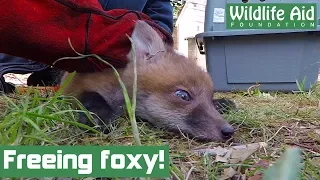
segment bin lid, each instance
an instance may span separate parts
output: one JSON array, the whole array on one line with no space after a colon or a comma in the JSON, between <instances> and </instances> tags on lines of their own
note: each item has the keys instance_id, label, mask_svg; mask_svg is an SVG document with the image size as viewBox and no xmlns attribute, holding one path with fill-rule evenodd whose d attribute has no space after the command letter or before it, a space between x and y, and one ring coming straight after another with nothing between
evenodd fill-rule
<instances>
[{"instance_id":1,"label":"bin lid","mask_svg":"<svg viewBox=\"0 0 320 180\"><path fill-rule=\"evenodd\" d=\"M320 32L320 27L319 25L316 29L312 30L302 30L290 29L282 30L258 29L239 30L220 31L209 31L196 34L195 38L213 37L233 36L246 35L254 35L269 34L273 34L290 33L309 32Z\"/></svg>"},{"instance_id":2,"label":"bin lid","mask_svg":"<svg viewBox=\"0 0 320 180\"><path fill-rule=\"evenodd\" d=\"M197 38L205 37L224 36L251 35L271 34L288 33L292 33L320 31L320 0L310 0L306 1L302 0L289 0L285 2L278 0L272 0L260 2L260 0L251 0L246 3L243 3L239 0L223 0L219 1L211 0L207 0L205 15L204 32L200 33L195 36ZM227 22L229 18L228 12L229 5L233 5L235 10L232 16L244 19L240 21L236 18L237 20L231 23L236 27L238 27L240 23L248 25L249 22L253 23L253 20L247 20L248 16L249 17L253 18L256 11L260 12L260 17L262 18L270 14L265 8L274 8L278 11L279 10L283 10L283 12L292 12L292 8L296 8L297 4L303 8L307 8L300 11L305 13L309 11L312 12L311 9L316 5L314 9L316 13L314 14L317 21L312 24L317 27L313 29L301 28L292 29L278 28L270 28L264 29L260 27L255 29L251 28L228 29L227 26L231 26ZM264 26L268 21L263 22ZM284 19L283 23L288 21ZM257 21L256 23L263 23ZM289 17L286 14L285 17ZM274 21L272 24L274 25Z\"/></svg>"}]
</instances>

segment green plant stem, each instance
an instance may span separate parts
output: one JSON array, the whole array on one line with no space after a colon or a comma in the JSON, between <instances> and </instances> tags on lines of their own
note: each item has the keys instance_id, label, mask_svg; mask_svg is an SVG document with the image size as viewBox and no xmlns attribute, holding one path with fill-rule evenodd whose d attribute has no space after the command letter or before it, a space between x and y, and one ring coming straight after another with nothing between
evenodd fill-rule
<instances>
[{"instance_id":1,"label":"green plant stem","mask_svg":"<svg viewBox=\"0 0 320 180\"><path fill-rule=\"evenodd\" d=\"M134 68L134 77L133 88L132 103L132 107L131 111L132 113L131 122L133 133L133 135L137 144L140 145L141 145L141 142L139 137L139 133L136 121L136 117L135 113L136 109L136 103L137 85L137 74L136 57L136 52L134 43L131 37L128 36L129 40L131 41L132 55L133 62Z\"/></svg>"},{"instance_id":2,"label":"green plant stem","mask_svg":"<svg viewBox=\"0 0 320 180\"><path fill-rule=\"evenodd\" d=\"M136 52L134 48L133 47L133 51L134 67L134 76L133 95L133 105L131 104L127 89L126 88L122 80L121 79L119 74L115 67L103 59L99 56L95 54L91 54L85 55L80 53L75 50L70 41L70 38L68 38L68 41L72 49L79 57L64 57L57 60L53 63L53 65L58 62L62 60L69 59L81 59L89 57L94 57L106 64L112 68L119 83L123 91L126 107L131 124L134 138L137 145L141 145L141 141L139 135L139 133L136 121L135 113L136 101L137 82L136 63ZM134 47L132 39L128 36L126 36L130 39L131 43L131 46Z\"/></svg>"}]
</instances>

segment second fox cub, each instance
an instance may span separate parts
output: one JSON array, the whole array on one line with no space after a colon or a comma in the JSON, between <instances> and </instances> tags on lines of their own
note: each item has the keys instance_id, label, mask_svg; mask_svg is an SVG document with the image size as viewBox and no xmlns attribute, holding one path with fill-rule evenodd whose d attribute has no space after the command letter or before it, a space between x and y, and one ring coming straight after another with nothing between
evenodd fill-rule
<instances>
[{"instance_id":1,"label":"second fox cub","mask_svg":"<svg viewBox=\"0 0 320 180\"><path fill-rule=\"evenodd\" d=\"M216 108L217 104L213 100L213 83L208 73L197 66L196 62L176 53L172 47L165 44L157 33L146 23L142 21L137 21L132 37L134 43L136 48L137 72L137 100L136 115L140 118L147 121L153 125L174 132L181 132L186 133L195 138L202 140L223 141L232 137L234 130L230 124L223 118ZM121 107L125 106L122 90L111 68L102 72L90 73L77 73L65 89L64 94L72 95L79 99L88 110L97 114L103 122L99 118L95 118L96 123L102 127L115 121L123 112ZM132 50L127 56L130 61L126 67L118 70L121 77L128 90L129 95L132 95L133 75L133 65L131 57ZM89 122L85 115L80 115L80 122L85 123ZM61 80L66 78L67 72Z\"/></svg>"}]
</instances>

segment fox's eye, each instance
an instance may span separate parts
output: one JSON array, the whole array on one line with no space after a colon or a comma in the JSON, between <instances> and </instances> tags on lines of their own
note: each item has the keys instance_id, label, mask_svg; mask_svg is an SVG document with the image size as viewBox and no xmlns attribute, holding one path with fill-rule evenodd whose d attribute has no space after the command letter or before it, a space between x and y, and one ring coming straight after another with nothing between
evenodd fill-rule
<instances>
[{"instance_id":1,"label":"fox's eye","mask_svg":"<svg viewBox=\"0 0 320 180\"><path fill-rule=\"evenodd\" d=\"M190 101L191 99L191 98L188 92L183 90L177 90L175 93L175 95L186 101Z\"/></svg>"}]
</instances>

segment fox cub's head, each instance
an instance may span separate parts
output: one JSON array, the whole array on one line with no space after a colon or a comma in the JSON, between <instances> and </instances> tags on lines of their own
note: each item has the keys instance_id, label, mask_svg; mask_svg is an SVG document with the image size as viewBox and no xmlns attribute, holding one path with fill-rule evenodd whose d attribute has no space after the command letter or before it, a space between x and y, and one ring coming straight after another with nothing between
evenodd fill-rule
<instances>
[{"instance_id":1,"label":"fox cub's head","mask_svg":"<svg viewBox=\"0 0 320 180\"><path fill-rule=\"evenodd\" d=\"M213 100L213 84L211 79L207 72L203 71L194 61L176 53L172 47L165 44L157 33L146 23L142 21L138 21L132 35L133 42L135 46L138 78L137 103L137 116L148 121L156 126L164 128L171 131L183 132L200 139L215 140L224 140L230 138L233 134L233 129L229 123L222 117L215 107ZM132 79L132 68L133 64L129 63L125 74ZM132 63L132 51L127 55Z\"/></svg>"}]
</instances>

